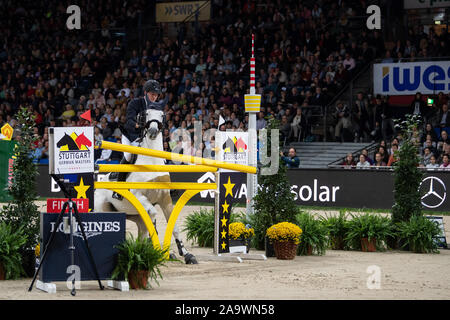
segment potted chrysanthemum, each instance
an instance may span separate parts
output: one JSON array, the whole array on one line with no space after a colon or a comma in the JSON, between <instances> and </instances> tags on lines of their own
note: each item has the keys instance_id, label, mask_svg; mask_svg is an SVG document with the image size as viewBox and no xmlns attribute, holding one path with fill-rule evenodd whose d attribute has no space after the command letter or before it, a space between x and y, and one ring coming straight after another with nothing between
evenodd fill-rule
<instances>
[{"instance_id":1,"label":"potted chrysanthemum","mask_svg":"<svg viewBox=\"0 0 450 320\"><path fill-rule=\"evenodd\" d=\"M230 235L229 243L230 247L239 246L246 246L246 252L248 253L250 249L250 241L252 237L253 237L255 233L253 227L252 229L249 225L245 225L241 222L234 222L229 224L229 237Z\"/></svg>"},{"instance_id":2,"label":"potted chrysanthemum","mask_svg":"<svg viewBox=\"0 0 450 320\"><path fill-rule=\"evenodd\" d=\"M276 257L277 259L290 260L294 259L296 255L297 247L300 242L300 238L302 231L300 227L292 223L286 222L282 222L277 224L276 224L267 229L266 235L272 240Z\"/></svg>"}]
</instances>

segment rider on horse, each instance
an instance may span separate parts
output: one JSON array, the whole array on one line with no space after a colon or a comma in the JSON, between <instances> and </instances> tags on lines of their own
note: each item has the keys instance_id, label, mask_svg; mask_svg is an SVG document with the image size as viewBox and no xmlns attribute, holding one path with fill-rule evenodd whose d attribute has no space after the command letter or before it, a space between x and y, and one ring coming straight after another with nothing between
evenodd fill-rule
<instances>
[{"instance_id":1,"label":"rider on horse","mask_svg":"<svg viewBox=\"0 0 450 320\"><path fill-rule=\"evenodd\" d=\"M145 113L147 109L155 109L162 110L166 104L168 99L167 98L161 101L156 102L161 92L161 87L158 81L154 80L149 80L143 85L144 97L134 99L128 104L127 111L127 120L125 125L122 129L122 144L135 146L139 146L142 139L142 133L145 126ZM120 163L123 164L128 164L136 162L136 156L125 152ZM125 181L129 172L120 172L117 177L117 181ZM114 192L112 197L118 200L124 199L121 195Z\"/></svg>"}]
</instances>

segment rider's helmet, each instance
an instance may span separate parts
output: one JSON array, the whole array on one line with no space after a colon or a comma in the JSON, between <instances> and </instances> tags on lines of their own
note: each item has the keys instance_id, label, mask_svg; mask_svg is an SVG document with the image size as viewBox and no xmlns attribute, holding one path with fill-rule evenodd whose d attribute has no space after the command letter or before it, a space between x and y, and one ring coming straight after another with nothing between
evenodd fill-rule
<instances>
[{"instance_id":1,"label":"rider's helmet","mask_svg":"<svg viewBox=\"0 0 450 320\"><path fill-rule=\"evenodd\" d=\"M143 87L143 89L145 93L149 92L159 94L161 94L161 87L158 81L154 80L149 80L147 81L146 81Z\"/></svg>"}]
</instances>

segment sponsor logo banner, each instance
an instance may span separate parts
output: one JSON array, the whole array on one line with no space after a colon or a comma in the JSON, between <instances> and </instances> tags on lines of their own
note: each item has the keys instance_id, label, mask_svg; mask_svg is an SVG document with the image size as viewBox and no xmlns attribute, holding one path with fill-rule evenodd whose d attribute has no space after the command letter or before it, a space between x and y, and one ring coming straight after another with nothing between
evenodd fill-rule
<instances>
[{"instance_id":1,"label":"sponsor logo banner","mask_svg":"<svg viewBox=\"0 0 450 320\"><path fill-rule=\"evenodd\" d=\"M93 127L67 127L57 128L53 128L53 156L54 172L56 174L69 174L94 172L94 136Z\"/></svg>"},{"instance_id":2,"label":"sponsor logo banner","mask_svg":"<svg viewBox=\"0 0 450 320\"><path fill-rule=\"evenodd\" d=\"M87 238L99 273L100 279L110 279L113 270L116 264L118 250L114 247L125 240L125 213L115 213L98 213L92 214L84 213L80 213L81 226L75 223L74 228L75 264L80 267L81 273L81 280L97 280L92 269L84 240L82 237L81 228L83 228ZM69 248L69 243L70 235L64 232L64 222L58 226L54 239L43 264L40 271L39 278L43 282L66 281L70 274L66 273L67 269L71 264L71 254ZM41 248L44 248L56 226L55 226L58 214L46 213L41 213L41 237L42 239Z\"/></svg>"},{"instance_id":3,"label":"sponsor logo banner","mask_svg":"<svg viewBox=\"0 0 450 320\"><path fill-rule=\"evenodd\" d=\"M47 200L47 213L60 213L62 209L64 202L68 201L68 199L66 198L50 198L48 199ZM77 199L72 199L76 204L79 213L88 213L89 211L89 199L86 199L81 198ZM65 212L67 213L68 211L68 206Z\"/></svg>"},{"instance_id":4,"label":"sponsor logo banner","mask_svg":"<svg viewBox=\"0 0 450 320\"><path fill-rule=\"evenodd\" d=\"M428 8L450 7L450 0L404 0L404 8L407 9Z\"/></svg>"},{"instance_id":5,"label":"sponsor logo banner","mask_svg":"<svg viewBox=\"0 0 450 320\"><path fill-rule=\"evenodd\" d=\"M219 148L216 160L222 161L230 163L248 165L248 145L249 141L247 132L224 132L220 131L216 133L216 141L218 141L218 146ZM227 172L232 170L221 169L221 172Z\"/></svg>"},{"instance_id":6,"label":"sponsor logo banner","mask_svg":"<svg viewBox=\"0 0 450 320\"><path fill-rule=\"evenodd\" d=\"M374 94L389 95L413 95L417 92L424 94L436 94L440 92L450 93L450 61L434 61L432 62L391 63L374 64L373 76L374 88Z\"/></svg>"},{"instance_id":7,"label":"sponsor logo banner","mask_svg":"<svg viewBox=\"0 0 450 320\"><path fill-rule=\"evenodd\" d=\"M197 9L202 8L199 10L198 19L200 21L206 21L210 20L211 7L209 1L192 1L188 2L176 2L156 3L156 23L167 22L184 22L188 18L190 18L186 21L195 21L195 13Z\"/></svg>"},{"instance_id":8,"label":"sponsor logo banner","mask_svg":"<svg viewBox=\"0 0 450 320\"><path fill-rule=\"evenodd\" d=\"M291 186L291 191L297 204L301 205L331 207L366 208L391 209L394 203L393 185L394 181L393 172L388 171L323 169L288 169L288 176ZM450 171L426 171L421 185L422 203L424 210L437 211L450 211L450 198L446 194L446 190L450 185ZM40 197L65 197L62 193L56 189L52 193L50 177L45 174L48 166L39 167L38 185L47 186L37 190ZM215 182L215 177L213 173L170 173L171 181L176 182L194 181L203 182ZM235 203L245 204L247 195L246 180L236 182L233 192ZM214 203L214 190L207 190L201 192L192 198L192 202L199 202ZM178 197L173 197L173 201L177 201Z\"/></svg>"}]
</instances>

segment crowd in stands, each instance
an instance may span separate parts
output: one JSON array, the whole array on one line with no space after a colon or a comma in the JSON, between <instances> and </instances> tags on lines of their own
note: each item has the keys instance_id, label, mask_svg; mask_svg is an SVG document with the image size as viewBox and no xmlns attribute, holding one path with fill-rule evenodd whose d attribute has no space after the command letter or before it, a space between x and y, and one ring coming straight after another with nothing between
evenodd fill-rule
<instances>
[{"instance_id":1,"label":"crowd in stands","mask_svg":"<svg viewBox=\"0 0 450 320\"><path fill-rule=\"evenodd\" d=\"M257 128L263 128L271 116L281 121L280 130L284 141L303 140L309 135L308 106L325 106L360 66L370 61L384 51L384 44L378 31L361 30L354 33L349 17L365 12L364 2L354 1L339 2L328 0L318 1L309 6L295 1L213 1L213 20L200 26L195 35L181 34L175 39L165 37L157 42L146 41L142 46L128 47L123 38L114 38L110 28L133 26L139 10L145 11L146 1L123 2L115 0L81 1L82 31L67 30L66 25L68 2L51 0L41 4L25 1L5 1L2 12L0 63L0 124L7 122L16 127L15 115L20 105L30 108L36 116L38 138L36 158L45 157L48 152L48 140L47 127L52 126L77 126L90 125L79 116L87 110L91 110L98 139L118 140L121 135L119 128L125 120L127 103L132 99L143 95L142 85L145 80L154 79L160 81L164 94L169 100L165 110L167 121L164 139L169 150L174 146L169 137L178 127L191 130L195 121L201 121L204 130L217 129L246 130L248 120L243 111L243 97L249 90L249 66L251 34L256 34L255 51L257 68L256 89L263 99ZM219 127L220 116L225 120L223 127Z\"/></svg>"},{"instance_id":2,"label":"crowd in stands","mask_svg":"<svg viewBox=\"0 0 450 320\"><path fill-rule=\"evenodd\" d=\"M446 170L450 169L449 156L450 158L450 141L449 134L450 128L443 124L434 129L431 122L427 122L422 131L418 130L414 131L413 139L417 147L419 159L420 159L419 167L431 170L437 169L442 170ZM396 152L401 148L403 142L401 135L397 135L388 143L383 139L374 149L371 157L367 149L363 149L356 159L352 153L348 153L345 158L340 164L341 168L354 169L367 169L379 167L391 167L398 160ZM444 103L444 109L447 109L447 105Z\"/></svg>"},{"instance_id":3,"label":"crowd in stands","mask_svg":"<svg viewBox=\"0 0 450 320\"><path fill-rule=\"evenodd\" d=\"M200 25L192 36L182 32L175 38L164 37L158 41L146 41L138 46L126 43L126 37L115 37L111 28L125 28L133 33L140 13L147 12L152 3L142 0L124 2L117 0L80 1L82 30L68 30L66 25L68 1L51 0L41 3L17 0L3 2L0 31L0 126L7 122L15 129L15 136L21 133L14 115L21 106L29 108L36 117L36 149L34 155L36 160L48 157L48 126L87 126L92 124L79 116L87 110L91 110L96 140L121 141L121 126L126 122L126 109L130 100L143 95L142 86L147 79L158 79L169 102L165 107L164 150L171 151L178 143L171 138L175 130L182 127L193 134L194 123L200 120L203 132L210 129L246 131L249 119L244 112L244 95L249 91L249 65L251 34L255 34L256 90L262 97L261 111L258 115L257 129L264 128L271 117L280 120L281 140L287 144L293 141L310 141L313 106L325 107L361 67L378 57L403 59L441 54L447 44L432 32L425 34L416 27L411 29L409 40L404 44L400 43L387 53L380 31L356 27L352 17L365 15L366 5L372 1L343 1L325 0L300 2L275 0L253 1L212 1L213 20ZM357 139L372 140L386 139L393 129L385 96L370 100L366 93L360 93L353 106L348 106L346 101L337 102L334 112L336 123L331 131L337 139L345 139L345 134ZM103 160L120 159L120 154L99 151L95 158ZM187 147L193 155L200 151Z\"/></svg>"}]
</instances>

